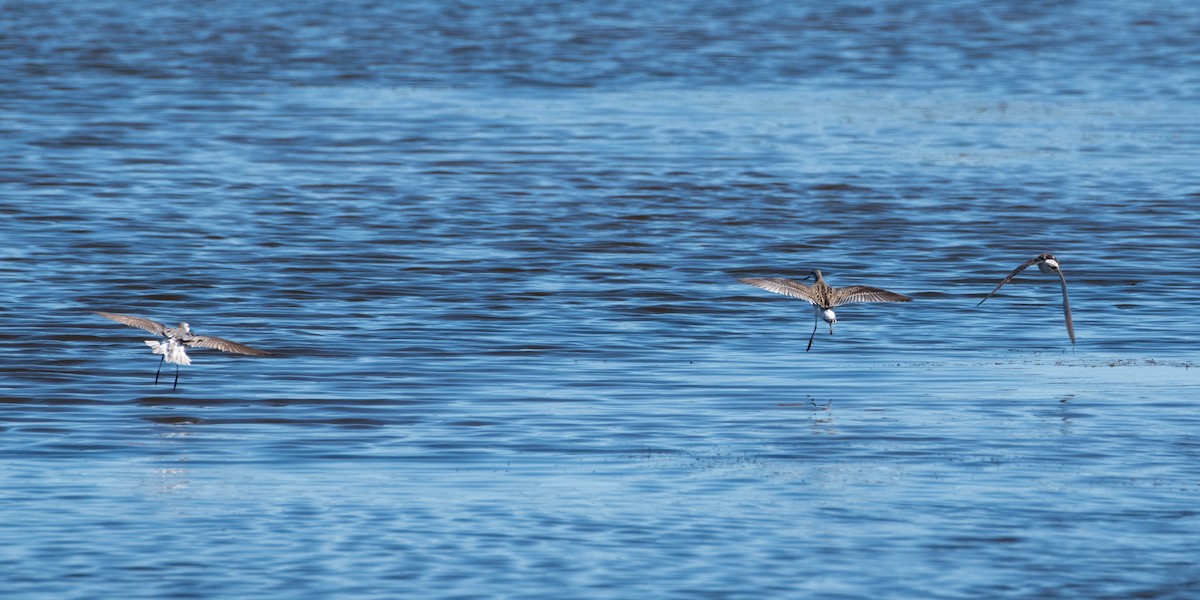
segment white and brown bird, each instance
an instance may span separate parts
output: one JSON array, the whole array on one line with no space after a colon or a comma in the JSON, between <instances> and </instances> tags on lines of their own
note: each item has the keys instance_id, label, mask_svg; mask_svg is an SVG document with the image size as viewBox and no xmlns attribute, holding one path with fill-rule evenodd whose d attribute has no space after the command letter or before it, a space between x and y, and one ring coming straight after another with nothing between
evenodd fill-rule
<instances>
[{"instance_id":1,"label":"white and brown bird","mask_svg":"<svg viewBox=\"0 0 1200 600\"><path fill-rule=\"evenodd\" d=\"M145 344L150 347L153 353L162 356L155 378L157 384L163 361L177 364L173 389L177 388L179 365L190 365L191 361L186 352L187 347L208 348L233 353L256 356L266 356L270 353L214 336L198 335L192 332L188 323L182 321L177 328L168 328L163 324L146 318L105 312L95 312L99 315L125 325L142 329L165 338L165 340L145 340Z\"/></svg>"},{"instance_id":2,"label":"white and brown bird","mask_svg":"<svg viewBox=\"0 0 1200 600\"><path fill-rule=\"evenodd\" d=\"M1041 272L1048 274L1057 274L1061 281L1064 314L1067 331L1073 348L1075 344L1075 336L1065 276L1056 257L1048 253L1042 253L1020 265L1011 272L984 298L976 305L978 306L994 295L1000 288L1011 281L1019 274L1027 268L1036 264Z\"/></svg>"},{"instance_id":3,"label":"white and brown bird","mask_svg":"<svg viewBox=\"0 0 1200 600\"><path fill-rule=\"evenodd\" d=\"M834 333L832 325L837 322L836 315L833 309L844 304L855 303L886 302L911 302L911 298L897 293L873 287L860 285L837 288L832 287L825 283L820 269L815 269L800 281L812 278L815 282L810 285L794 280L776 277L762 278L739 278L739 281L768 291L785 295L807 301L814 306L814 328L805 352L810 351L820 318L830 325L830 334Z\"/></svg>"}]
</instances>

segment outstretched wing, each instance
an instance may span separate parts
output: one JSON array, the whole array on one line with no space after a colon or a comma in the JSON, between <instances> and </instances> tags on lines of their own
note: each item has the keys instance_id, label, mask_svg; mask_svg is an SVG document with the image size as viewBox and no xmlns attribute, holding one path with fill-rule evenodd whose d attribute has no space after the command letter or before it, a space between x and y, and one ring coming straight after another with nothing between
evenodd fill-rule
<instances>
[{"instance_id":1,"label":"outstretched wing","mask_svg":"<svg viewBox=\"0 0 1200 600\"><path fill-rule=\"evenodd\" d=\"M267 352L221 338L213 336L208 336L196 335L190 340L186 342L189 346L214 349L226 352L257 356L265 356L270 354Z\"/></svg>"},{"instance_id":2,"label":"outstretched wing","mask_svg":"<svg viewBox=\"0 0 1200 600\"><path fill-rule=\"evenodd\" d=\"M784 278L770 277L772 278L739 278L738 281L761 288L770 292L777 293L804 300L814 304L818 304L814 297L812 287L808 285L792 280Z\"/></svg>"},{"instance_id":3,"label":"outstretched wing","mask_svg":"<svg viewBox=\"0 0 1200 600\"><path fill-rule=\"evenodd\" d=\"M897 293L869 286L849 286L836 289L835 294L835 301L831 306L835 307L850 303L891 302L910 302L911 298Z\"/></svg>"},{"instance_id":4,"label":"outstretched wing","mask_svg":"<svg viewBox=\"0 0 1200 600\"><path fill-rule=\"evenodd\" d=\"M1066 325L1069 336L1074 347L1075 341L1075 335L1073 325L1065 276L1060 268L1056 271L1059 275L1062 286L1063 298L1063 306Z\"/></svg>"},{"instance_id":5,"label":"outstretched wing","mask_svg":"<svg viewBox=\"0 0 1200 600\"><path fill-rule=\"evenodd\" d=\"M96 314L123 324L129 326L142 329L161 336L165 335L166 325L149 319L133 316L104 312L94 312Z\"/></svg>"},{"instance_id":6,"label":"outstretched wing","mask_svg":"<svg viewBox=\"0 0 1200 600\"><path fill-rule=\"evenodd\" d=\"M1002 287L1013 280L1017 275L1030 266L1044 262L1045 259L1040 255L1027 261L1026 261L1011 272L983 299L976 305L979 306L997 292Z\"/></svg>"}]
</instances>

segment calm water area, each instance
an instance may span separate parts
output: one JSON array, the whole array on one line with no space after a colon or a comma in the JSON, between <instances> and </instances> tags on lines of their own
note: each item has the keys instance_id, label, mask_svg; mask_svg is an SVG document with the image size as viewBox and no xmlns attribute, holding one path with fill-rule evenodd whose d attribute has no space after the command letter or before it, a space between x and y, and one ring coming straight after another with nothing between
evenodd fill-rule
<instances>
[{"instance_id":1,"label":"calm water area","mask_svg":"<svg viewBox=\"0 0 1200 600\"><path fill-rule=\"evenodd\" d=\"M0 2L0 596L7 598L1194 598L1200 596L1200 381L1196 284L1200 250L1200 5L1193 2L586 2L166 2ZM814 313L807 303L738 283L737 277L802 277L817 267L832 286L873 285L913 297L913 303L844 305L806 353ZM92 310L138 315L271 351L262 358L197 349L172 390L173 364L156 386L148 333L98 317ZM981 307L976 304L1013 268L1043 251L1057 255L1069 284L1077 344L1067 340L1058 278L1029 268Z\"/></svg>"}]
</instances>

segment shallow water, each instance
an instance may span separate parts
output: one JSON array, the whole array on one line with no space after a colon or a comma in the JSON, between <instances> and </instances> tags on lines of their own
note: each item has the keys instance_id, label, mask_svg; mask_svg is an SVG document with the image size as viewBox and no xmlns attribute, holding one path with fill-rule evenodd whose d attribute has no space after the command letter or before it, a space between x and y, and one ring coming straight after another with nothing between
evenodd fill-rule
<instances>
[{"instance_id":1,"label":"shallow water","mask_svg":"<svg viewBox=\"0 0 1200 600\"><path fill-rule=\"evenodd\" d=\"M8 595L31 597L549 597L1192 597L1200 588L1200 526L1194 265L1199 261L1195 36L1200 10L1180 1L1141 9L1112 1L1034 10L945 1L812 8L751 4L734 11L695 1L670 5L417 3L401 8L362 3L223 10L192 4L7 5L0 27L0 154L0 405L0 562ZM170 365L156 387L146 334L90 314L98 310L141 315L273 351L269 359L196 351L173 391ZM813 316L807 304L737 283L742 276L801 277L818 266L832 285L876 285L914 297L914 303L845 305L805 353ZM1047 250L1063 261L1079 344L1066 339L1058 280L1030 268L981 307L975 304L1018 263Z\"/></svg>"}]
</instances>

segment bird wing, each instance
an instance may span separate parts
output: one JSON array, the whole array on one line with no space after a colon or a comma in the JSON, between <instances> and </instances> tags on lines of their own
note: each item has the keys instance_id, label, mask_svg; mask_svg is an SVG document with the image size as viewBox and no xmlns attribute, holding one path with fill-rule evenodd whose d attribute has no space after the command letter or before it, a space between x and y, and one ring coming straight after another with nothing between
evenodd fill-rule
<instances>
[{"instance_id":1,"label":"bird wing","mask_svg":"<svg viewBox=\"0 0 1200 600\"><path fill-rule=\"evenodd\" d=\"M850 286L836 289L833 307L849 303L890 302L910 302L911 298L897 293L869 286Z\"/></svg>"},{"instance_id":2,"label":"bird wing","mask_svg":"<svg viewBox=\"0 0 1200 600\"><path fill-rule=\"evenodd\" d=\"M1017 275L1030 266L1044 262L1045 259L1040 255L1027 261L1026 261L1011 272L983 299L976 305L979 306L997 292L1002 287L1013 280Z\"/></svg>"},{"instance_id":3,"label":"bird wing","mask_svg":"<svg viewBox=\"0 0 1200 600\"><path fill-rule=\"evenodd\" d=\"M265 356L270 354L267 352L221 338L213 336L195 335L192 339L186 342L189 346L215 349L226 352L257 356Z\"/></svg>"},{"instance_id":4,"label":"bird wing","mask_svg":"<svg viewBox=\"0 0 1200 600\"><path fill-rule=\"evenodd\" d=\"M818 304L814 297L812 286L807 285L796 281L784 278L771 277L769 278L738 278L740 282L755 286L768 291L785 295L804 300L813 304Z\"/></svg>"},{"instance_id":5,"label":"bird wing","mask_svg":"<svg viewBox=\"0 0 1200 600\"><path fill-rule=\"evenodd\" d=\"M129 326L142 329L158 335L165 335L166 325L149 319L133 316L103 312L94 312L96 314L123 324Z\"/></svg>"},{"instance_id":6,"label":"bird wing","mask_svg":"<svg viewBox=\"0 0 1200 600\"><path fill-rule=\"evenodd\" d=\"M1075 335L1073 325L1065 276L1060 268L1056 271L1059 275L1062 286L1063 298L1063 306L1066 325L1069 336L1074 347L1075 341Z\"/></svg>"}]
</instances>

